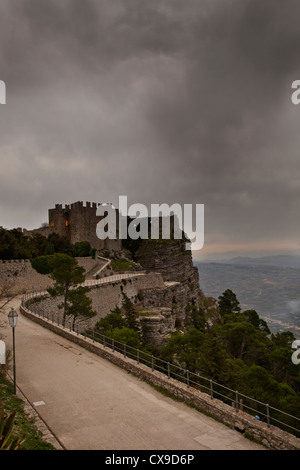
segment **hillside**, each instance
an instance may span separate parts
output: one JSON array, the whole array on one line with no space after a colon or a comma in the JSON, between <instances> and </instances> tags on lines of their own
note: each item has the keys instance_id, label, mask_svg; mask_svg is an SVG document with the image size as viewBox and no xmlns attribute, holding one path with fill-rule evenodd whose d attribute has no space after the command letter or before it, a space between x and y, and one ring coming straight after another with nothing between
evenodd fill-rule
<instances>
[{"instance_id":1,"label":"hillside","mask_svg":"<svg viewBox=\"0 0 300 470\"><path fill-rule=\"evenodd\" d=\"M273 332L286 330L293 331L296 337L300 337L300 269L278 266L253 264L255 260L251 259L251 264L246 264L246 259L242 259L223 262L200 262L194 261L195 266L197 266L199 271L200 286L205 295L217 298L228 288L235 292L241 304L242 309L254 308L259 314L263 318L267 321L270 328Z\"/></svg>"},{"instance_id":2,"label":"hillside","mask_svg":"<svg viewBox=\"0 0 300 470\"><path fill-rule=\"evenodd\" d=\"M245 257L235 257L234 259L219 261L226 264L252 265L261 266L272 266L283 267L283 268L287 267L296 269L300 269L300 256L298 255L290 256L292 255L277 255L275 256L266 256L257 258Z\"/></svg>"}]
</instances>

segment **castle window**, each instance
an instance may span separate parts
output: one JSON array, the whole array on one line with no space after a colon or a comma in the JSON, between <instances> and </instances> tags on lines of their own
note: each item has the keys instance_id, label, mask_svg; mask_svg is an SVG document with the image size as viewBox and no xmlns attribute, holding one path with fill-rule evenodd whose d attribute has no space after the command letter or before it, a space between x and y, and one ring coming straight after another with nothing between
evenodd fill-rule
<instances>
[{"instance_id":1,"label":"castle window","mask_svg":"<svg viewBox=\"0 0 300 470\"><path fill-rule=\"evenodd\" d=\"M55 226L54 221L51 221L50 223L50 227L54 227Z\"/></svg>"},{"instance_id":2,"label":"castle window","mask_svg":"<svg viewBox=\"0 0 300 470\"><path fill-rule=\"evenodd\" d=\"M65 213L64 211L64 223L65 227L68 227L69 225L69 214L67 210Z\"/></svg>"}]
</instances>

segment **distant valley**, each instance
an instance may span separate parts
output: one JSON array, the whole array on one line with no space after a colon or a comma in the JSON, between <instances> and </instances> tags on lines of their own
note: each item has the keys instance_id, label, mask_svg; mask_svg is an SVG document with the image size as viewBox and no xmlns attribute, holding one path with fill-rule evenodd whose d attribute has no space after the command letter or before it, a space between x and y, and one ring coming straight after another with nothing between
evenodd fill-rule
<instances>
[{"instance_id":1,"label":"distant valley","mask_svg":"<svg viewBox=\"0 0 300 470\"><path fill-rule=\"evenodd\" d=\"M236 294L243 310L252 308L256 310L260 316L266 320L272 332L289 330L293 332L296 337L300 339L300 256L271 256L259 258L238 257L226 260L211 261L207 260L203 261L194 260L194 265L198 268L201 288L205 295L216 298L229 288Z\"/></svg>"}]
</instances>

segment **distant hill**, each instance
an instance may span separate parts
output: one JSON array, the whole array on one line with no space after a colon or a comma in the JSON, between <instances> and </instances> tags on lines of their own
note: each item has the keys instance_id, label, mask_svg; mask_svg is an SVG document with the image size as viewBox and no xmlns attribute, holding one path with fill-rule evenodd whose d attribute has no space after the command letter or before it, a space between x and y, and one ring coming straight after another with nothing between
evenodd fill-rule
<instances>
[{"instance_id":1,"label":"distant hill","mask_svg":"<svg viewBox=\"0 0 300 470\"><path fill-rule=\"evenodd\" d=\"M237 257L227 260L223 260L217 261L221 263L231 264L248 265L265 266L269 266L288 267L296 269L300 269L300 256L298 255L293 256L289 255L278 255L274 256L267 256L258 258L244 257Z\"/></svg>"},{"instance_id":2,"label":"distant hill","mask_svg":"<svg viewBox=\"0 0 300 470\"><path fill-rule=\"evenodd\" d=\"M207 253L205 247L201 250L192 251L194 261L201 262L228 262L232 263L239 262L250 264L279 265L287 267L294 267L295 262L299 268L300 258L300 250L289 250L281 251L283 250L253 251L231 251L211 253Z\"/></svg>"},{"instance_id":3,"label":"distant hill","mask_svg":"<svg viewBox=\"0 0 300 470\"><path fill-rule=\"evenodd\" d=\"M292 330L296 337L300 337L300 274L299 259L292 259L288 256L275 256L256 259L239 257L232 260L224 260L220 262L204 262L194 261L194 265L198 267L199 273L200 286L205 295L217 298L228 288L235 292L241 304L242 309L255 309L261 317L267 321L271 330L275 331Z\"/></svg>"}]
</instances>

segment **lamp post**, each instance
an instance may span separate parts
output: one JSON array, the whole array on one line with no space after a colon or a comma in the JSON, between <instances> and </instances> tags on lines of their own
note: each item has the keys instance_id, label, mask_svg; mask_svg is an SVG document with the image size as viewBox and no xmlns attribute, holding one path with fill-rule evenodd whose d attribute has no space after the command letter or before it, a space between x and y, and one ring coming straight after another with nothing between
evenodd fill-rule
<instances>
[{"instance_id":1,"label":"lamp post","mask_svg":"<svg viewBox=\"0 0 300 470\"><path fill-rule=\"evenodd\" d=\"M15 328L17 324L18 316L18 315L14 308L12 307L8 315L9 324L12 328L13 336L13 366L14 386L14 393L16 396L16 374L15 355Z\"/></svg>"}]
</instances>

